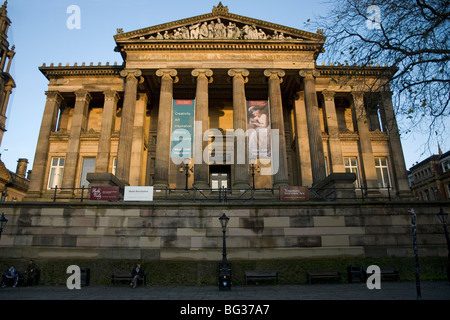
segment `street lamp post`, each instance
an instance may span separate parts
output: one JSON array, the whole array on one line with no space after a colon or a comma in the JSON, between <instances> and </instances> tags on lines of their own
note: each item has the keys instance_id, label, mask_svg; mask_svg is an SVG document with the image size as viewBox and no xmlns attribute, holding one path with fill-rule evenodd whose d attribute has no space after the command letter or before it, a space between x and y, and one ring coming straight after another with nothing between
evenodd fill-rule
<instances>
[{"instance_id":1,"label":"street lamp post","mask_svg":"<svg viewBox=\"0 0 450 320\"><path fill-rule=\"evenodd\" d=\"M3 212L0 217L0 240L1 238L1 237L3 230L6 225L8 221L5 216Z\"/></svg>"},{"instance_id":2,"label":"street lamp post","mask_svg":"<svg viewBox=\"0 0 450 320\"><path fill-rule=\"evenodd\" d=\"M440 212L437 215L439 219L443 226L446 239L448 253L447 272L447 278L450 283L450 242L447 226L448 213L444 212L442 208L440 208Z\"/></svg>"},{"instance_id":3,"label":"street lamp post","mask_svg":"<svg viewBox=\"0 0 450 320\"><path fill-rule=\"evenodd\" d=\"M252 177L252 185L254 191L255 188L255 170L258 174L260 172L260 168L253 163L252 162L250 166Z\"/></svg>"},{"instance_id":4,"label":"street lamp post","mask_svg":"<svg viewBox=\"0 0 450 320\"><path fill-rule=\"evenodd\" d=\"M231 263L229 263L227 259L226 246L226 236L225 238L226 228L230 218L224 213L219 219L221 226L222 226L223 240L222 260L219 264L219 290L223 291L227 291L231 290Z\"/></svg>"},{"instance_id":5,"label":"street lamp post","mask_svg":"<svg viewBox=\"0 0 450 320\"><path fill-rule=\"evenodd\" d=\"M411 216L411 221L413 240L414 259L415 265L415 269L416 287L417 299L422 299L421 293L420 280L419 273L418 252L417 242L416 225L416 215L414 209L410 209L408 212Z\"/></svg>"},{"instance_id":6,"label":"street lamp post","mask_svg":"<svg viewBox=\"0 0 450 320\"><path fill-rule=\"evenodd\" d=\"M193 171L192 167L191 170L189 167L190 159L186 159L184 162L184 168L182 164L179 169L180 173L185 173L185 190L188 190L188 187L189 171Z\"/></svg>"}]
</instances>

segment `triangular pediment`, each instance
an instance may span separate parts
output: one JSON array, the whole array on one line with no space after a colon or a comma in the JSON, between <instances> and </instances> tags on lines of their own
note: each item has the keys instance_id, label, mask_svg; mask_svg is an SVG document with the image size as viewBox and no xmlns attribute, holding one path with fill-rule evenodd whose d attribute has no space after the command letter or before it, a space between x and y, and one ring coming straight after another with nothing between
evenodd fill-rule
<instances>
[{"instance_id":1,"label":"triangular pediment","mask_svg":"<svg viewBox=\"0 0 450 320\"><path fill-rule=\"evenodd\" d=\"M181 41L185 40L189 41L210 40L248 40L271 41L301 41L324 42L326 37L321 33L312 33L256 19L229 13L228 8L221 3L214 7L211 13L154 26L124 33L122 30L118 29L118 33L115 37L116 42L123 42L141 40L167 41L172 41L176 40Z\"/></svg>"}]
</instances>

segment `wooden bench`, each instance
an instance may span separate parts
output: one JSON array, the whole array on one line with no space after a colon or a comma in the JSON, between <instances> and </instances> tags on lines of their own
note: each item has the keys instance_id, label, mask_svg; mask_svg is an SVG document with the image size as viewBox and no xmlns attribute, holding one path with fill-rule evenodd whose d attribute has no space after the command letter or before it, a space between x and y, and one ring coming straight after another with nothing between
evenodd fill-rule
<instances>
[{"instance_id":1,"label":"wooden bench","mask_svg":"<svg viewBox=\"0 0 450 320\"><path fill-rule=\"evenodd\" d=\"M114 285L116 281L127 281L131 283L132 279L133 281L133 276L132 276L130 271L123 271L113 270L111 277L110 284L113 285ZM146 284L146 277L144 276L140 276L138 278L137 285L141 280L144 287Z\"/></svg>"},{"instance_id":2,"label":"wooden bench","mask_svg":"<svg viewBox=\"0 0 450 320\"><path fill-rule=\"evenodd\" d=\"M400 281L399 271L394 267L380 267L380 277L383 278L388 278L393 280ZM367 268L364 272L365 279L367 279Z\"/></svg>"},{"instance_id":3,"label":"wooden bench","mask_svg":"<svg viewBox=\"0 0 450 320\"><path fill-rule=\"evenodd\" d=\"M274 270L258 271L260 270L254 270L250 271L244 271L245 279L245 285L249 284L248 283L248 280L260 280L275 279L276 281L277 286L278 284L279 279L278 276L278 271Z\"/></svg>"},{"instance_id":4,"label":"wooden bench","mask_svg":"<svg viewBox=\"0 0 450 320\"><path fill-rule=\"evenodd\" d=\"M311 271L307 271L307 279L309 284L312 284L313 280L318 279L336 280L341 283L341 272L340 272L336 270L313 270Z\"/></svg>"}]
</instances>

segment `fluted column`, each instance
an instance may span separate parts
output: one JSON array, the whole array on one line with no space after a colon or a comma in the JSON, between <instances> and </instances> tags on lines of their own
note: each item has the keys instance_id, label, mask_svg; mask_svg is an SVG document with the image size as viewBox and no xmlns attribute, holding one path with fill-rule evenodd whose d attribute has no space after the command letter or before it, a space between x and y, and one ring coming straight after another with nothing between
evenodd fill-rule
<instances>
[{"instance_id":1,"label":"fluted column","mask_svg":"<svg viewBox=\"0 0 450 320\"><path fill-rule=\"evenodd\" d=\"M46 188L44 184L46 180L46 175L48 175L47 167L48 155L50 143L50 134L55 129L57 121L58 110L63 98L58 91L47 91L46 93L47 97L38 138L35 156L33 164L32 175L29 185L28 192L26 198L31 198L40 197L41 192Z\"/></svg>"},{"instance_id":2,"label":"fluted column","mask_svg":"<svg viewBox=\"0 0 450 320\"><path fill-rule=\"evenodd\" d=\"M366 111L364 105L364 92L352 92L354 107L355 116L359 135L360 154L361 154L363 168L362 172L365 178L365 185L368 189L368 193L377 193L378 184L377 180L377 176L374 157L372 147Z\"/></svg>"},{"instance_id":3,"label":"fluted column","mask_svg":"<svg viewBox=\"0 0 450 320\"><path fill-rule=\"evenodd\" d=\"M169 185L170 151L171 126L173 105L173 84L178 82L177 74L177 70L173 69L160 69L156 71L156 75L161 78L160 99L159 103L157 135L156 152L155 166L154 185L160 187L164 187Z\"/></svg>"},{"instance_id":4,"label":"fluted column","mask_svg":"<svg viewBox=\"0 0 450 320\"><path fill-rule=\"evenodd\" d=\"M110 158L111 138L112 133L114 129L115 118L119 96L116 91L109 90L104 92L104 103L99 143L95 168L95 173L107 173Z\"/></svg>"},{"instance_id":5,"label":"fluted column","mask_svg":"<svg viewBox=\"0 0 450 320\"><path fill-rule=\"evenodd\" d=\"M208 84L212 82L213 71L209 69L194 69L191 73L193 77L196 77L197 84L196 89L195 114L195 122L201 122L202 132L197 132L198 128L196 126L194 135L196 139L194 139L194 187L201 189L204 188L209 188L209 164L202 160L203 150L207 149L208 142L203 140L203 135L206 130L208 130L208 112L209 108L208 103L209 96L208 91ZM200 157L197 160L195 156Z\"/></svg>"},{"instance_id":6,"label":"fluted column","mask_svg":"<svg viewBox=\"0 0 450 320\"><path fill-rule=\"evenodd\" d=\"M145 121L148 99L147 94L143 93L139 93L135 111L133 134L132 144L131 161L132 165L130 169L130 185L137 186L143 185L145 181L145 174L144 161L146 158L144 160L145 134Z\"/></svg>"},{"instance_id":7,"label":"fluted column","mask_svg":"<svg viewBox=\"0 0 450 320\"><path fill-rule=\"evenodd\" d=\"M141 70L135 69L126 69L121 71L120 75L125 78L126 78L125 83L124 98L121 119L121 125L119 135L118 151L117 158L116 177L126 185L129 185L132 145L134 120L136 104L136 100L138 83L143 81L141 77L142 74Z\"/></svg>"},{"instance_id":8,"label":"fluted column","mask_svg":"<svg viewBox=\"0 0 450 320\"><path fill-rule=\"evenodd\" d=\"M279 159L272 159L272 162L278 161L278 170L275 170L273 178L273 186L278 187L284 185L288 185L288 172L285 133L283 115L282 99L280 83L282 83L282 79L285 75L285 71L280 69L266 69L263 74L268 77L269 89L269 99L271 111L271 129L279 131L279 141L272 141L272 145L276 148L278 143L279 155ZM275 166L273 162L271 166Z\"/></svg>"},{"instance_id":9,"label":"fluted column","mask_svg":"<svg viewBox=\"0 0 450 320\"><path fill-rule=\"evenodd\" d=\"M86 129L89 104L92 98L89 92L85 90L79 90L75 92L76 98L70 133L69 134L69 138L64 165L64 168L62 180L62 188L75 188L75 181L79 156L80 138L82 131Z\"/></svg>"},{"instance_id":10,"label":"fluted column","mask_svg":"<svg viewBox=\"0 0 450 320\"><path fill-rule=\"evenodd\" d=\"M389 145L393 168L392 172L394 173L394 186L400 196L408 197L412 196L411 190L409 186L407 174L407 169L405 163L402 145L401 143L400 136L392 102L392 92L385 91L381 93L382 106L383 106L382 110L386 123L386 127L389 137Z\"/></svg>"},{"instance_id":11,"label":"fluted column","mask_svg":"<svg viewBox=\"0 0 450 320\"><path fill-rule=\"evenodd\" d=\"M301 174L301 180L302 186L312 186L313 182L312 173L310 151L309 139L308 132L308 126L306 114L304 95L304 91L298 91L297 94L297 98L294 103L295 115L296 142L299 161L299 165Z\"/></svg>"},{"instance_id":12,"label":"fluted column","mask_svg":"<svg viewBox=\"0 0 450 320\"><path fill-rule=\"evenodd\" d=\"M329 139L328 140L330 155L329 153L330 167L332 173L345 173L345 167L343 159L341 142L339 136L339 130L336 111L334 97L336 92L326 91L322 92L324 99L325 104L324 108L325 116L328 132Z\"/></svg>"},{"instance_id":13,"label":"fluted column","mask_svg":"<svg viewBox=\"0 0 450 320\"><path fill-rule=\"evenodd\" d=\"M319 76L319 71L306 69L299 72L300 76L303 77L305 97L306 114L308 125L308 131L310 147L311 161L313 180L313 184L318 183L326 177L324 152L323 147L322 135L320 123L320 116L319 114L317 96L315 86L315 77Z\"/></svg>"},{"instance_id":14,"label":"fluted column","mask_svg":"<svg viewBox=\"0 0 450 320\"><path fill-rule=\"evenodd\" d=\"M235 132L240 129L244 132L246 131L246 106L245 85L248 81L249 70L245 69L230 69L227 74L232 77L233 89L233 128ZM245 139L245 150L238 150L238 143L236 137L234 140L234 179L233 188L238 189L244 189L249 188L250 185L248 179L248 146L247 139ZM245 154L245 161L240 161L244 154Z\"/></svg>"}]
</instances>

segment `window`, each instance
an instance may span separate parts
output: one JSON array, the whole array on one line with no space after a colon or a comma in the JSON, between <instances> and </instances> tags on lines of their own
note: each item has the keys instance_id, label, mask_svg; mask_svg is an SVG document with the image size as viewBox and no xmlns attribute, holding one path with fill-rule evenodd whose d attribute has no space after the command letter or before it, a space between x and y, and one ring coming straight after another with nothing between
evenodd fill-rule
<instances>
[{"instance_id":1,"label":"window","mask_svg":"<svg viewBox=\"0 0 450 320\"><path fill-rule=\"evenodd\" d=\"M386 157L377 157L379 158L375 158L375 165L377 173L378 185L379 188L386 188L391 187L391 185L388 166L388 162Z\"/></svg>"},{"instance_id":2,"label":"window","mask_svg":"<svg viewBox=\"0 0 450 320\"><path fill-rule=\"evenodd\" d=\"M443 173L447 173L445 172L450 171L450 160L446 160L445 162L442 162L442 167Z\"/></svg>"},{"instance_id":3,"label":"window","mask_svg":"<svg viewBox=\"0 0 450 320\"><path fill-rule=\"evenodd\" d=\"M80 183L80 187L89 187L89 183L86 179L87 173L95 172L95 158L84 158L83 161L82 165L82 169Z\"/></svg>"},{"instance_id":4,"label":"window","mask_svg":"<svg viewBox=\"0 0 450 320\"><path fill-rule=\"evenodd\" d=\"M348 158L344 158L345 171L348 173L355 173L356 175L356 179L354 183L354 185L357 189L360 185L360 179L359 175L358 162L356 157L346 157Z\"/></svg>"},{"instance_id":5,"label":"window","mask_svg":"<svg viewBox=\"0 0 450 320\"><path fill-rule=\"evenodd\" d=\"M56 187L57 186L61 186L62 177L64 166L64 158L52 158L50 170L49 175L48 185L48 189L51 189Z\"/></svg>"},{"instance_id":6,"label":"window","mask_svg":"<svg viewBox=\"0 0 450 320\"><path fill-rule=\"evenodd\" d=\"M117 157L114 157L113 159L112 174L116 175L114 174L116 174L117 162Z\"/></svg>"}]
</instances>

